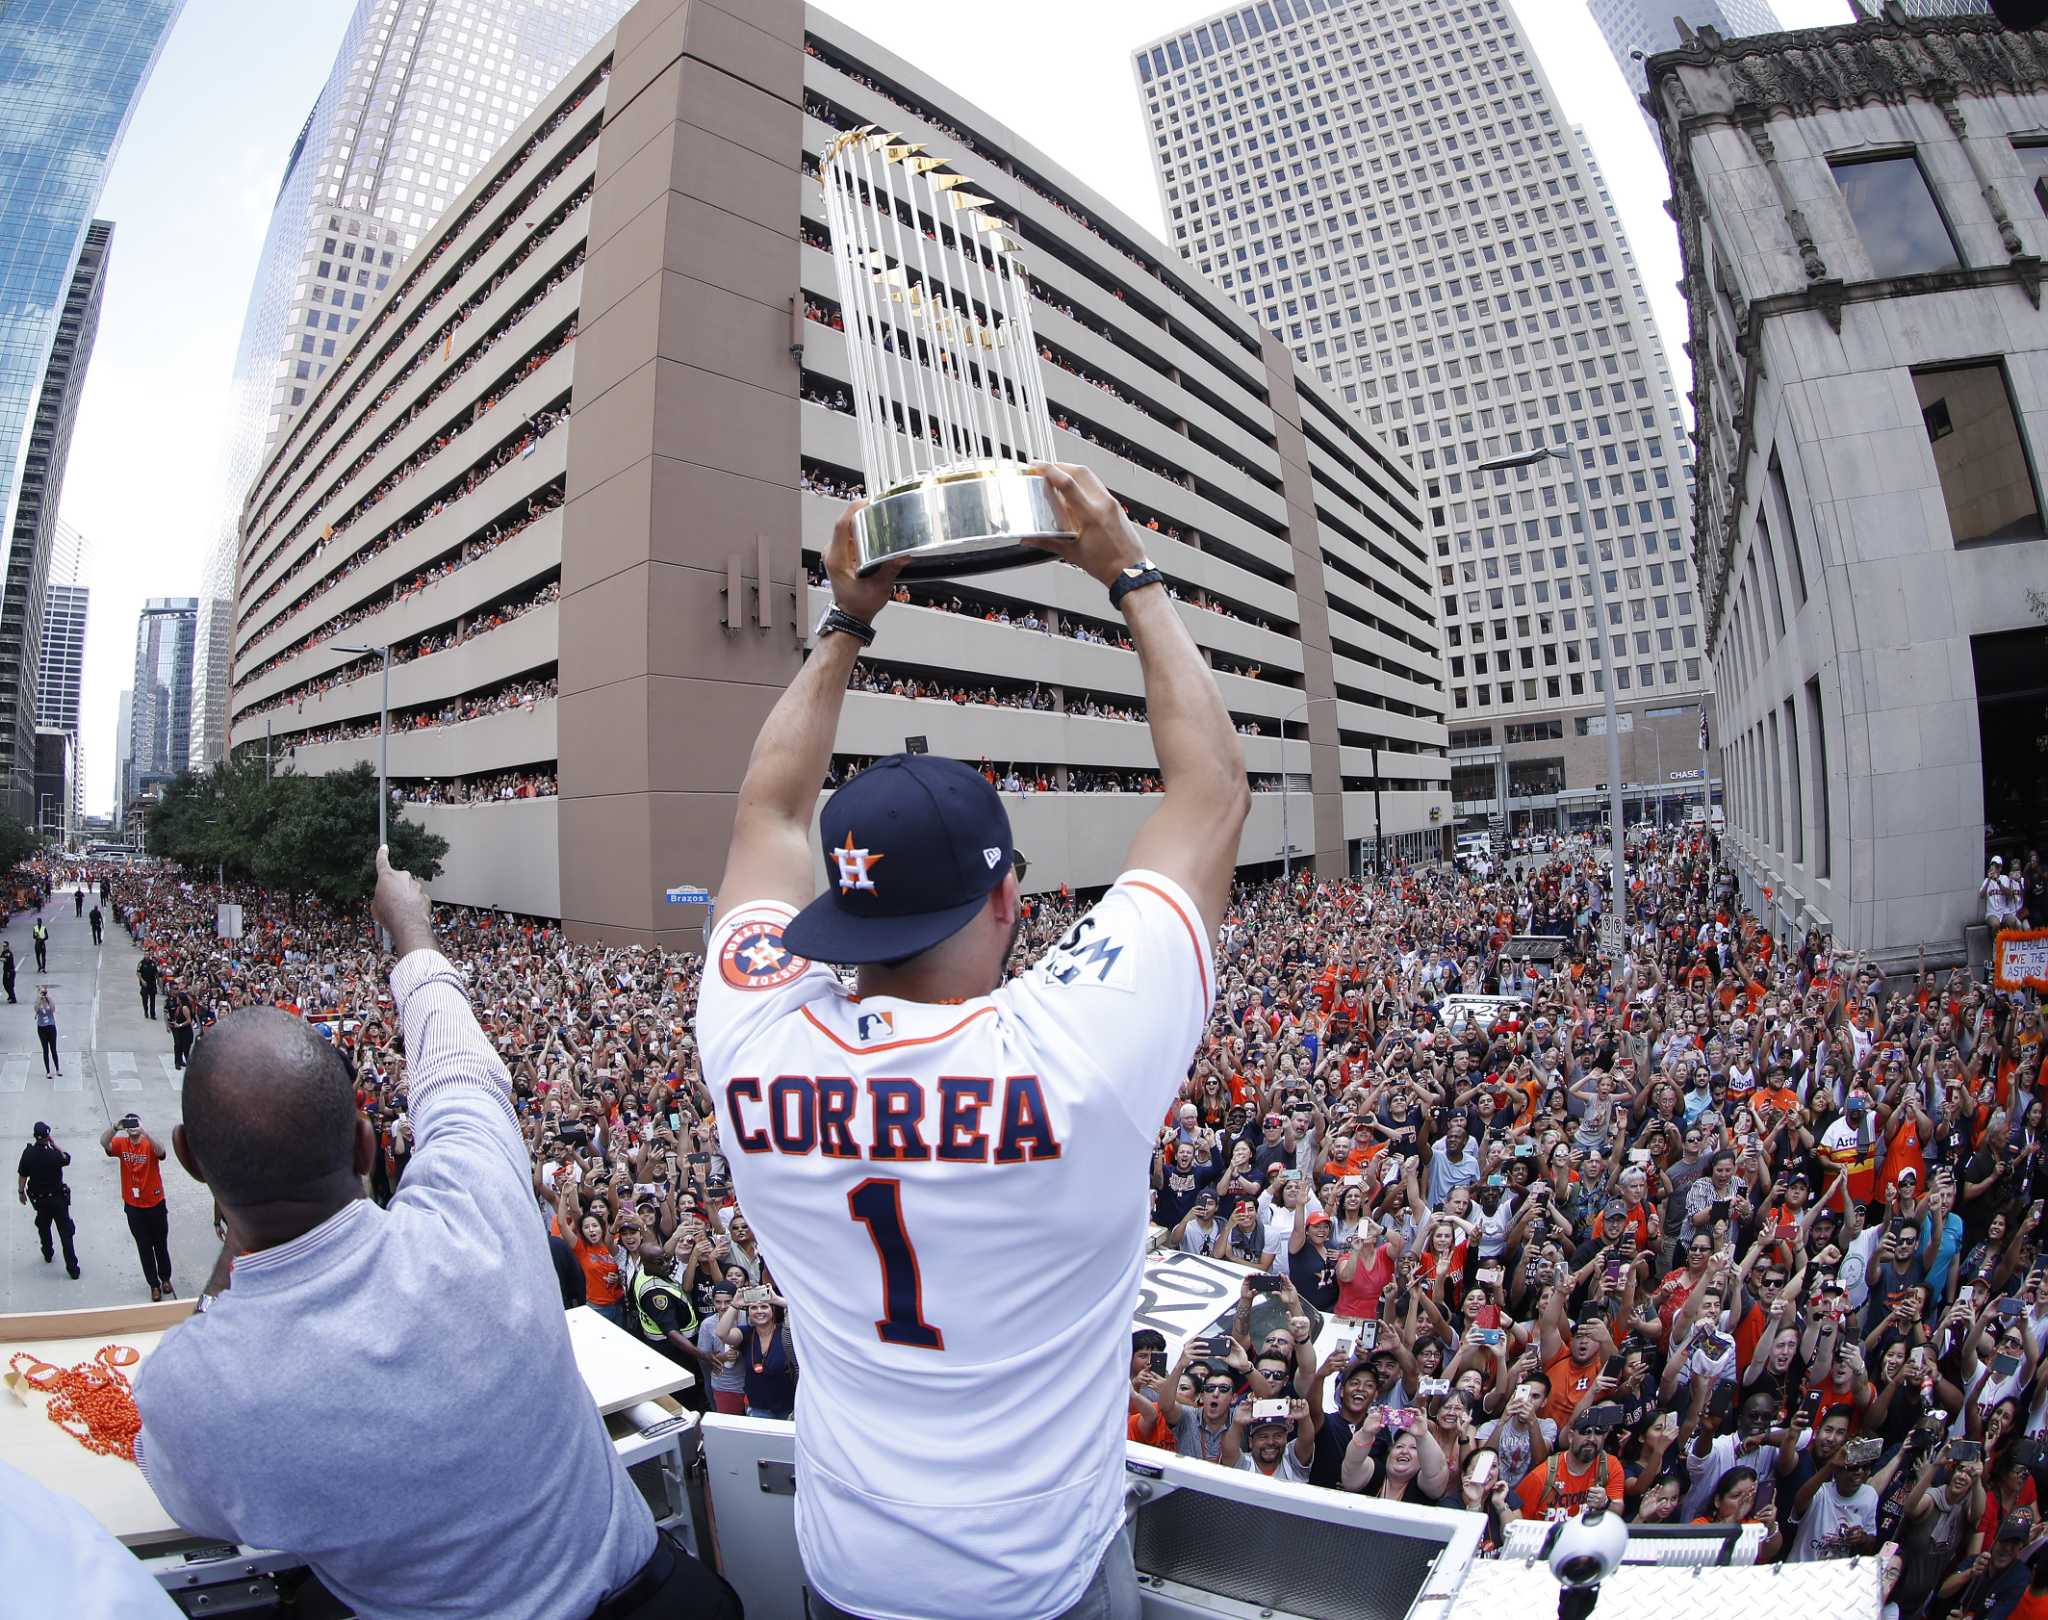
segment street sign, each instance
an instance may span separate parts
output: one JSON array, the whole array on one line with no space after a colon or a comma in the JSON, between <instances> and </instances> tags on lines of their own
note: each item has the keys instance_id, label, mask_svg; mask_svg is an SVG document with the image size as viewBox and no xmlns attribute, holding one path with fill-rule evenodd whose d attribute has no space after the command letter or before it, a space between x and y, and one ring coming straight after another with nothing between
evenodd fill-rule
<instances>
[{"instance_id":1,"label":"street sign","mask_svg":"<svg viewBox=\"0 0 2048 1620\"><path fill-rule=\"evenodd\" d=\"M666 900L671 905L710 905L714 903L714 898L708 890L698 886L679 886L666 889Z\"/></svg>"},{"instance_id":2,"label":"street sign","mask_svg":"<svg viewBox=\"0 0 2048 1620\"><path fill-rule=\"evenodd\" d=\"M1619 918L1609 911L1602 915L1600 930L1600 946L1602 953L1612 960L1618 961L1622 953L1623 936Z\"/></svg>"}]
</instances>

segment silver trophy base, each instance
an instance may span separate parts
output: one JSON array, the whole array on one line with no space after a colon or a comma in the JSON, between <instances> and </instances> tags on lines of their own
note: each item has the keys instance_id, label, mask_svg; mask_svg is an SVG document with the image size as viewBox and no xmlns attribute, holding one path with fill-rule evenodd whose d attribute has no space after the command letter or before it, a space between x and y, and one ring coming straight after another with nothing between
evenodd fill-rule
<instances>
[{"instance_id":1,"label":"silver trophy base","mask_svg":"<svg viewBox=\"0 0 2048 1620\"><path fill-rule=\"evenodd\" d=\"M997 463L929 476L913 486L883 495L855 515L859 573L866 574L892 560L906 559L901 578L933 578L1010 568L1046 560L1048 552L1021 543L1028 539L1072 536L1063 526L1045 477L1015 463Z\"/></svg>"}]
</instances>

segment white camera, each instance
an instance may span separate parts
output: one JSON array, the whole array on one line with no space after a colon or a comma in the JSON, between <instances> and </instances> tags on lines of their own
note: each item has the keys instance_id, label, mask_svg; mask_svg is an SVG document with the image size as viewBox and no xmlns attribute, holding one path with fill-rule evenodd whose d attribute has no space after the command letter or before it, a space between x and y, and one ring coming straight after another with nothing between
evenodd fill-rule
<instances>
[{"instance_id":1,"label":"white camera","mask_svg":"<svg viewBox=\"0 0 2048 1620\"><path fill-rule=\"evenodd\" d=\"M1628 1526L1619 1513L1608 1508L1596 1516L1582 1513L1560 1520L1549 1541L1545 1555L1549 1570L1561 1585L1571 1590L1596 1586L1619 1567L1629 1544Z\"/></svg>"}]
</instances>

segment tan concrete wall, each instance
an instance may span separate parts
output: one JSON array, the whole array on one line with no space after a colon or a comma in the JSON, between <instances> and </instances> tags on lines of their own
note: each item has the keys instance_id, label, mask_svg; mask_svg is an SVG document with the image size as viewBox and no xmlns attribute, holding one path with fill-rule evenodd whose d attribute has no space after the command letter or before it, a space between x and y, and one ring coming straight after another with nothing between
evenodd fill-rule
<instances>
[{"instance_id":1,"label":"tan concrete wall","mask_svg":"<svg viewBox=\"0 0 2048 1620\"><path fill-rule=\"evenodd\" d=\"M690 946L700 943L701 913L665 906L668 882L706 881L704 851L725 849L742 771L758 724L800 665L799 369L789 350L789 301L798 291L803 10L799 0L645 0L621 22L599 154L571 423L560 651L561 804L558 829L563 919L574 936ZM736 630L721 624L727 559L737 554L754 577L757 536L767 539L773 584L767 627L749 621Z\"/></svg>"}]
</instances>

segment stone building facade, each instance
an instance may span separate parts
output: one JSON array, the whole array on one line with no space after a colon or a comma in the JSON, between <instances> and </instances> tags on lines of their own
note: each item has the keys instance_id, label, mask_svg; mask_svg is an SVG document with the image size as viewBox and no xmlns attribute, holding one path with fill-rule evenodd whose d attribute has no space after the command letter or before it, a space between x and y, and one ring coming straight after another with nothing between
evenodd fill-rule
<instances>
[{"instance_id":1,"label":"stone building facade","mask_svg":"<svg viewBox=\"0 0 2048 1620\"><path fill-rule=\"evenodd\" d=\"M1989 18L1917 19L1896 8L1846 26L1727 41L1710 30L1649 62L1649 94L1662 128L1684 249L1698 428L1695 537L1728 785L1729 842L1749 903L1784 927L1826 927L1847 947L1893 960L1955 952L1973 919L1989 852L2012 858L2042 839L2042 755L2036 746L2048 647L2031 593L2048 587L2039 469L2048 431L2048 320L2040 306L2048 229L2048 33L2005 30Z\"/></svg>"}]
</instances>

